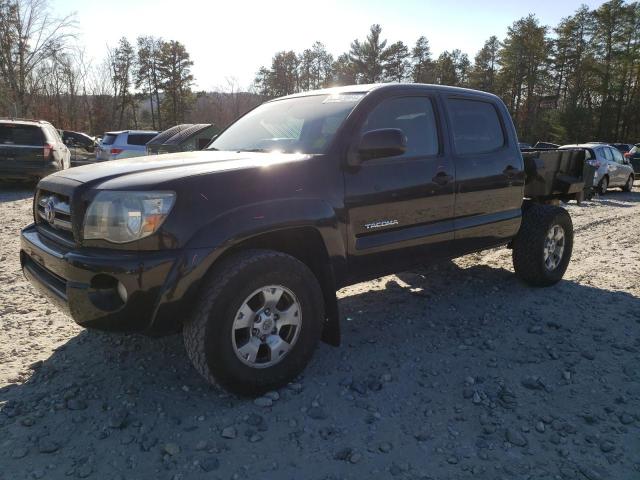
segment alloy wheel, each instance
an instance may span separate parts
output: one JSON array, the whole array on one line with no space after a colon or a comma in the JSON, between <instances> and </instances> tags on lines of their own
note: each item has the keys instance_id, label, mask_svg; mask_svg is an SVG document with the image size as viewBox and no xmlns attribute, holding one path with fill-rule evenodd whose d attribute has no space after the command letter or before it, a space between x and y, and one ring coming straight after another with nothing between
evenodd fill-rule
<instances>
[{"instance_id":1,"label":"alloy wheel","mask_svg":"<svg viewBox=\"0 0 640 480\"><path fill-rule=\"evenodd\" d=\"M233 347L237 357L245 364L253 368L266 368L271 367L280 362L294 346L298 339L302 323L302 310L299 302L294 293L285 287L277 285L269 285L256 290L245 299L235 316L231 332Z\"/></svg>"}]
</instances>

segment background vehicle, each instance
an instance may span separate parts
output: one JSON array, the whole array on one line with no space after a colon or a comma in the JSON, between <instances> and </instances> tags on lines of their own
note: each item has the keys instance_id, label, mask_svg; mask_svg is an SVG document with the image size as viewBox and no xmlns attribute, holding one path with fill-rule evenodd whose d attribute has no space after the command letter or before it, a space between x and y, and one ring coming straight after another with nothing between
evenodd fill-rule
<instances>
[{"instance_id":1,"label":"background vehicle","mask_svg":"<svg viewBox=\"0 0 640 480\"><path fill-rule=\"evenodd\" d=\"M628 152L633 148L633 145L629 144L621 143L610 143L612 144L608 144L613 147L622 153L623 155Z\"/></svg>"},{"instance_id":2,"label":"background vehicle","mask_svg":"<svg viewBox=\"0 0 640 480\"><path fill-rule=\"evenodd\" d=\"M638 144L633 146L629 152L625 154L625 158L629 159L634 170L635 176L636 178L640 178L640 144Z\"/></svg>"},{"instance_id":3,"label":"background vehicle","mask_svg":"<svg viewBox=\"0 0 640 480\"><path fill-rule=\"evenodd\" d=\"M71 166L77 166L96 162L96 154L95 154L98 143L94 138L84 133L65 130L61 130L61 136L63 141L70 151L71 157Z\"/></svg>"},{"instance_id":4,"label":"background vehicle","mask_svg":"<svg viewBox=\"0 0 640 480\"><path fill-rule=\"evenodd\" d=\"M149 141L146 145L146 151L148 155L201 150L209 144L218 130L213 124L181 124L170 128L160 133Z\"/></svg>"},{"instance_id":5,"label":"background vehicle","mask_svg":"<svg viewBox=\"0 0 640 480\"><path fill-rule=\"evenodd\" d=\"M457 88L415 84L355 85L294 95L271 101L249 112L219 135L205 151L179 153L77 168L41 180L35 196L35 223L21 231L21 263L26 277L85 327L160 333L183 328L186 349L196 369L208 380L242 393L258 393L284 385L303 370L321 337L330 344L340 344L337 288L428 262L502 245L512 247L515 275L532 286L551 286L562 278L572 255L573 227L568 212L552 203L579 197L583 189L584 149L520 152L513 123L503 102L492 94ZM63 217L45 215L61 206Z\"/></svg>"},{"instance_id":6,"label":"background vehicle","mask_svg":"<svg viewBox=\"0 0 640 480\"><path fill-rule=\"evenodd\" d=\"M0 179L5 180L21 179L26 180L37 180L50 174L70 167L70 152L64 144L57 131L51 124L45 121L13 119L0 119Z\"/></svg>"},{"instance_id":7,"label":"background vehicle","mask_svg":"<svg viewBox=\"0 0 640 480\"><path fill-rule=\"evenodd\" d=\"M594 179L594 184L597 185L597 190L599 194L603 195L607 192L608 188L615 187L619 187L626 191L631 191L633 186L634 176L634 172L629 160L622 155L619 150L603 143L588 143L590 144L572 145L566 145L559 148L563 149L579 147L587 149L591 152L591 158L588 159L589 163L596 168Z\"/></svg>"},{"instance_id":8,"label":"background vehicle","mask_svg":"<svg viewBox=\"0 0 640 480\"><path fill-rule=\"evenodd\" d=\"M96 161L103 161L142 156L146 155L146 143L157 135L158 131L130 130L121 131L106 132L96 150Z\"/></svg>"},{"instance_id":9,"label":"background vehicle","mask_svg":"<svg viewBox=\"0 0 640 480\"><path fill-rule=\"evenodd\" d=\"M532 145L528 143L523 142L519 142L518 145L518 147L522 150L527 149L531 149L532 147Z\"/></svg>"}]
</instances>

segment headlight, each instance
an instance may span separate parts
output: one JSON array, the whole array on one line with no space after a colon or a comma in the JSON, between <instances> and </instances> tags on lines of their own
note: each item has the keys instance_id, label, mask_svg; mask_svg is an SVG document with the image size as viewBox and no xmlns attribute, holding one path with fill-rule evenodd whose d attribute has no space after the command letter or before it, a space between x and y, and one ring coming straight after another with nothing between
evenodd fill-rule
<instances>
[{"instance_id":1,"label":"headlight","mask_svg":"<svg viewBox=\"0 0 640 480\"><path fill-rule=\"evenodd\" d=\"M175 201L175 192L140 192L118 191L101 191L95 198L85 213L83 239L101 239L116 243L124 243L134 241L151 235L160 227L168 215Z\"/></svg>"}]
</instances>

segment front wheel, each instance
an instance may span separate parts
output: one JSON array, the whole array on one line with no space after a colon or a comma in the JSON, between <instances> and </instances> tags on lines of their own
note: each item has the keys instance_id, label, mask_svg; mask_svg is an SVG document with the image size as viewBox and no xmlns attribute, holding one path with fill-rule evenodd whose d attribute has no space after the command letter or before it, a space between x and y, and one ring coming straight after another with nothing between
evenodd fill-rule
<instances>
[{"instance_id":1,"label":"front wheel","mask_svg":"<svg viewBox=\"0 0 640 480\"><path fill-rule=\"evenodd\" d=\"M626 192L631 192L633 188L634 178L634 174L631 174L628 179L626 183L623 188L623 191Z\"/></svg>"},{"instance_id":2,"label":"front wheel","mask_svg":"<svg viewBox=\"0 0 640 480\"><path fill-rule=\"evenodd\" d=\"M242 394L256 395L281 386L290 381L302 371L310 359L320 338L324 319L324 307L321 289L316 278L306 265L291 256L274 251L249 250L227 258L209 275L192 318L185 323L183 331L187 353L198 372L211 383L218 383L230 390Z\"/></svg>"},{"instance_id":3,"label":"front wheel","mask_svg":"<svg viewBox=\"0 0 640 480\"><path fill-rule=\"evenodd\" d=\"M573 227L571 218L567 211L561 207L533 204L524 212L521 227L513 243L513 249L512 256L515 273L522 280L530 285L542 287L552 285L561 280L568 266L571 257L573 244Z\"/></svg>"}]
</instances>

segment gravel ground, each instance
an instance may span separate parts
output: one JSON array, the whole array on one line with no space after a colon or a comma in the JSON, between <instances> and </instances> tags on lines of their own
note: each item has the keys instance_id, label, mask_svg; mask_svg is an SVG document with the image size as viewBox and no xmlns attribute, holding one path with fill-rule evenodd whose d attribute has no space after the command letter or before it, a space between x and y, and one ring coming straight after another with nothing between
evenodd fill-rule
<instances>
[{"instance_id":1,"label":"gravel ground","mask_svg":"<svg viewBox=\"0 0 640 480\"><path fill-rule=\"evenodd\" d=\"M19 229L30 222L31 191L3 186L0 199L0 479L61 478L129 479L360 479L364 478L431 479L640 479L640 192L611 192L603 199L568 207L576 227L574 255L564 281L551 289L529 289L514 278L508 249L492 250L343 289L339 294L343 326L343 345L337 349L322 344L299 382L254 401L231 396L207 386L190 366L180 336L152 339L82 330L37 295L18 270Z\"/></svg>"}]
</instances>

